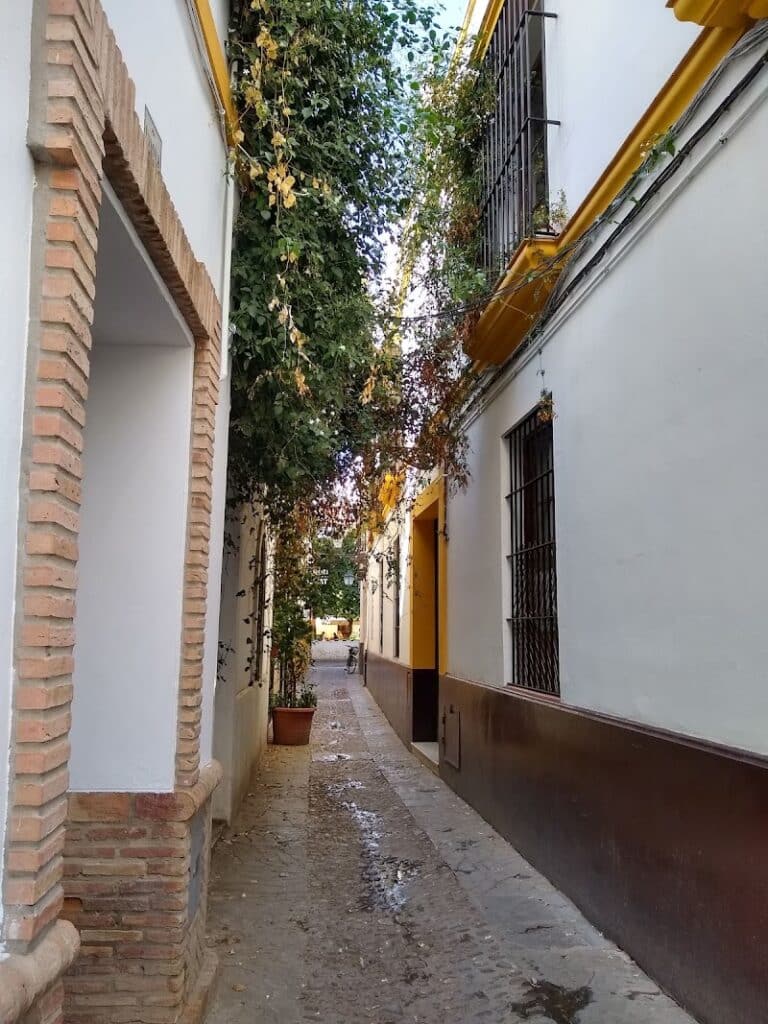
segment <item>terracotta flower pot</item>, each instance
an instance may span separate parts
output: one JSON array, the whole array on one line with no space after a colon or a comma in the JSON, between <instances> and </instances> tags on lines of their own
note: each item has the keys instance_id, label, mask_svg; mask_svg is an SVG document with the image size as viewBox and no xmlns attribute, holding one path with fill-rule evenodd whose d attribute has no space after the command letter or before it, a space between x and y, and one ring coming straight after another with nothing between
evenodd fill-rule
<instances>
[{"instance_id":1,"label":"terracotta flower pot","mask_svg":"<svg viewBox=\"0 0 768 1024\"><path fill-rule=\"evenodd\" d=\"M310 734L315 708L285 708L275 707L272 712L273 718L273 739L275 744L282 745L308 745L310 738Z\"/></svg>"}]
</instances>

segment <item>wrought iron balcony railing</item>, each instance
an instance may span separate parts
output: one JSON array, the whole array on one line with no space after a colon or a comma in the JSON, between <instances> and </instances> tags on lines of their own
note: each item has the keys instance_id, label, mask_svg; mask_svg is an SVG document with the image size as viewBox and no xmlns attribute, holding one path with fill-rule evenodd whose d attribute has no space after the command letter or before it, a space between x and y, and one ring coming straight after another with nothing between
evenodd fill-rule
<instances>
[{"instance_id":1,"label":"wrought iron balcony railing","mask_svg":"<svg viewBox=\"0 0 768 1024\"><path fill-rule=\"evenodd\" d=\"M549 213L549 191L547 156L547 126L560 123L546 118L545 20L557 16L544 10L544 0L505 0L484 58L494 97L494 106L483 141L481 195L482 263L491 283L504 271L510 258L522 240L533 235L552 234Z\"/></svg>"}]
</instances>

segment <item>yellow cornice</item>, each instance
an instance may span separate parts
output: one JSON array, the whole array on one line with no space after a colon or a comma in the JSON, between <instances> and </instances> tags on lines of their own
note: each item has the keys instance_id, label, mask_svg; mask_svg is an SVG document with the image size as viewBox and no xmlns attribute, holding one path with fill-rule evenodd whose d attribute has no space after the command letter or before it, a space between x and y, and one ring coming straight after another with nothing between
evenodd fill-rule
<instances>
[{"instance_id":1,"label":"yellow cornice","mask_svg":"<svg viewBox=\"0 0 768 1024\"><path fill-rule=\"evenodd\" d=\"M558 276L565 266L574 244L608 207L642 163L644 150L657 138L667 132L688 107L709 76L751 23L745 20L736 27L705 28L672 74L556 239L528 239L519 247L499 288L483 312L464 350L475 360L500 365L515 351L539 316ZM752 0L763 4L768 0Z\"/></svg>"},{"instance_id":2,"label":"yellow cornice","mask_svg":"<svg viewBox=\"0 0 768 1024\"><path fill-rule=\"evenodd\" d=\"M750 19L755 20L768 17L768 0L667 0L667 7L672 9L679 20L696 23L703 27L716 28L734 28L745 27Z\"/></svg>"},{"instance_id":3,"label":"yellow cornice","mask_svg":"<svg viewBox=\"0 0 768 1024\"><path fill-rule=\"evenodd\" d=\"M209 0L193 0L205 47L218 96L225 114L227 137L230 143L237 127L238 119L230 84L229 69L211 9Z\"/></svg>"},{"instance_id":4,"label":"yellow cornice","mask_svg":"<svg viewBox=\"0 0 768 1024\"><path fill-rule=\"evenodd\" d=\"M550 294L562 268L556 259L560 245L560 238L534 238L524 240L515 253L505 275L465 345L465 353L476 362L497 364L503 362L517 347L532 326Z\"/></svg>"},{"instance_id":5,"label":"yellow cornice","mask_svg":"<svg viewBox=\"0 0 768 1024\"><path fill-rule=\"evenodd\" d=\"M476 39L473 52L473 57L480 60L484 57L488 49L495 28L502 9L504 5L505 0L489 0Z\"/></svg>"}]
</instances>

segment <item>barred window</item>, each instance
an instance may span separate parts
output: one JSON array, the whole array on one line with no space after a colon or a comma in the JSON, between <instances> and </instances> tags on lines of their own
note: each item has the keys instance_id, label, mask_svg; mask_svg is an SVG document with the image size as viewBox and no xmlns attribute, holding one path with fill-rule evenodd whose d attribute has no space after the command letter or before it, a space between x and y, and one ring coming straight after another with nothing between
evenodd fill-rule
<instances>
[{"instance_id":1,"label":"barred window","mask_svg":"<svg viewBox=\"0 0 768 1024\"><path fill-rule=\"evenodd\" d=\"M506 496L510 509L511 543L508 558L511 575L511 614L510 618L512 662L511 685L559 696L559 679L553 438L551 410L543 403L508 435L510 475L510 493Z\"/></svg>"},{"instance_id":2,"label":"barred window","mask_svg":"<svg viewBox=\"0 0 768 1024\"><path fill-rule=\"evenodd\" d=\"M491 39L485 59L485 66L493 96L493 109L486 129L483 148L481 205L483 266L492 282L505 270L511 256L524 238L539 234L550 234L547 159L547 125L560 123L547 119L545 80L545 19L557 16L544 11L544 0L505 0Z\"/></svg>"}]
</instances>

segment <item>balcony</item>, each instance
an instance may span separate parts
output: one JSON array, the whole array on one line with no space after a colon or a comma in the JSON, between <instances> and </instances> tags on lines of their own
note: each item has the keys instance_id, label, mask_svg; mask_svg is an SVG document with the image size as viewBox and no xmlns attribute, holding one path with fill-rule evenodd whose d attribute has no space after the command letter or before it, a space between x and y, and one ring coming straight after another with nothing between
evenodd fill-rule
<instances>
[{"instance_id":1,"label":"balcony","mask_svg":"<svg viewBox=\"0 0 768 1024\"><path fill-rule=\"evenodd\" d=\"M504 0L492 30L481 32L479 44L493 96L493 110L483 140L481 171L481 262L490 286L496 285L496 292L465 348L469 356L477 360L495 362L511 353L527 331L534 308L540 308L556 279L547 266L556 252L556 233L551 223L547 158L548 126L559 123L546 117L545 23L556 16L544 10L544 0ZM493 5L486 16L486 24L493 16Z\"/></svg>"}]
</instances>

